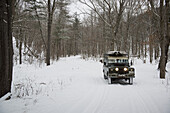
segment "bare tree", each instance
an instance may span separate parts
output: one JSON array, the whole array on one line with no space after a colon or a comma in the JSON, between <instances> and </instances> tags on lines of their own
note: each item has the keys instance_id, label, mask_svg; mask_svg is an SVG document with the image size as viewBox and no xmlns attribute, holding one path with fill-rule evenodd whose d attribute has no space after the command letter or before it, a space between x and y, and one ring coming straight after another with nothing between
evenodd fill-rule
<instances>
[{"instance_id":1,"label":"bare tree","mask_svg":"<svg viewBox=\"0 0 170 113\"><path fill-rule=\"evenodd\" d=\"M53 15L56 8L56 2L57 1L53 0L53 4L51 4L51 0L48 0L48 37L47 46L46 59L47 66L50 65L50 54L51 48L50 50L51 40L51 32L53 17Z\"/></svg>"},{"instance_id":2,"label":"bare tree","mask_svg":"<svg viewBox=\"0 0 170 113\"><path fill-rule=\"evenodd\" d=\"M160 65L160 78L163 79L165 78L165 44L164 29L164 20L163 16L164 18L163 8L163 4L164 0L160 0L160 40L161 50Z\"/></svg>"},{"instance_id":3,"label":"bare tree","mask_svg":"<svg viewBox=\"0 0 170 113\"><path fill-rule=\"evenodd\" d=\"M120 23L122 16L123 13L126 5L127 5L127 1L125 0L112 1L108 0L110 1L105 0L101 1L103 0L89 0L88 2L85 0L78 0L82 3L86 5L94 11L106 24L106 25L110 27L110 32L111 44L112 48L110 49L114 50L115 48L115 44L113 44L118 42L117 35L120 25ZM103 17L101 11L99 10L102 10L106 12L106 15L104 15L108 17L105 18Z\"/></svg>"}]
</instances>

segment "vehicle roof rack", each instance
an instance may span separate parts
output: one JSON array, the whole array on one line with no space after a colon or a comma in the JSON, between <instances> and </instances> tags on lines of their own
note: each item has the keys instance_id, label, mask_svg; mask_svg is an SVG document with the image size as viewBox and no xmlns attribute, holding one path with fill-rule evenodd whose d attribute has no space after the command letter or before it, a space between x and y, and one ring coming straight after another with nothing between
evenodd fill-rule
<instances>
[{"instance_id":1,"label":"vehicle roof rack","mask_svg":"<svg viewBox=\"0 0 170 113\"><path fill-rule=\"evenodd\" d=\"M128 54L126 52L122 51L109 51L105 54L103 55L105 56L109 56L118 57L122 57L123 56L128 57Z\"/></svg>"}]
</instances>

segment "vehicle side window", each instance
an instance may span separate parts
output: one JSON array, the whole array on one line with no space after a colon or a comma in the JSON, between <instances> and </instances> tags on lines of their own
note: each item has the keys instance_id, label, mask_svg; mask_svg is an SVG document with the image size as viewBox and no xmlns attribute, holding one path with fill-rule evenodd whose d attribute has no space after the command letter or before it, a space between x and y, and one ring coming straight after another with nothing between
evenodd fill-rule
<instances>
[{"instance_id":1,"label":"vehicle side window","mask_svg":"<svg viewBox=\"0 0 170 113\"><path fill-rule=\"evenodd\" d=\"M128 60L127 59L123 59L123 63L128 63Z\"/></svg>"},{"instance_id":2,"label":"vehicle side window","mask_svg":"<svg viewBox=\"0 0 170 113\"><path fill-rule=\"evenodd\" d=\"M109 60L108 63L115 63L115 59L111 59L113 60Z\"/></svg>"}]
</instances>

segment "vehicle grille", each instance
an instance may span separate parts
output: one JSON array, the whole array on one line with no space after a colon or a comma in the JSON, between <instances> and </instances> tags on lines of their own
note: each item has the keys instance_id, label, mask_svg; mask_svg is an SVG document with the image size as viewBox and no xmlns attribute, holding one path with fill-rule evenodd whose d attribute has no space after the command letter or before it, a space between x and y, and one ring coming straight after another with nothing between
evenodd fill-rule
<instances>
[{"instance_id":1,"label":"vehicle grille","mask_svg":"<svg viewBox=\"0 0 170 113\"><path fill-rule=\"evenodd\" d=\"M108 72L112 73L125 74L129 73L129 71L124 71L124 67L119 67L119 71L115 71L115 68L113 68Z\"/></svg>"},{"instance_id":2,"label":"vehicle grille","mask_svg":"<svg viewBox=\"0 0 170 113\"><path fill-rule=\"evenodd\" d=\"M124 71L124 68L119 68L118 74L127 74L128 72L129 71Z\"/></svg>"}]
</instances>

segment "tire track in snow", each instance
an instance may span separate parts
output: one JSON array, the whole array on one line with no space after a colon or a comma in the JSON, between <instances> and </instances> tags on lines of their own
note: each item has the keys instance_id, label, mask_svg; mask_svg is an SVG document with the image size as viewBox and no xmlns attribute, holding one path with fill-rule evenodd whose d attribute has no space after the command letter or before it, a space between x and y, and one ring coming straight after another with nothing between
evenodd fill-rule
<instances>
[{"instance_id":1,"label":"tire track in snow","mask_svg":"<svg viewBox=\"0 0 170 113\"><path fill-rule=\"evenodd\" d=\"M96 83L95 86L98 86L94 89L96 90L93 90L93 94L95 91L96 95L92 100L91 102L83 113L99 113L99 112L102 107L102 106L106 99L106 96L107 92L105 84L103 84L103 80L101 78L99 79L100 78L95 78Z\"/></svg>"},{"instance_id":2,"label":"tire track in snow","mask_svg":"<svg viewBox=\"0 0 170 113\"><path fill-rule=\"evenodd\" d=\"M136 113L134 112L141 113L150 113L149 110L143 100L142 100L140 95L138 94L140 93L135 93L137 92L131 89L129 93L128 91L128 95L130 95L129 98L130 104L130 108L132 111L132 113ZM132 94L133 92L133 97L131 96Z\"/></svg>"},{"instance_id":3,"label":"tire track in snow","mask_svg":"<svg viewBox=\"0 0 170 113\"><path fill-rule=\"evenodd\" d=\"M139 97L140 95L141 100L143 100L143 101L146 105L150 112L148 113L161 113L161 111L160 111L158 106L157 105L156 103L155 105L154 99L151 98L151 95L147 94L143 89L144 88L140 88L136 90L138 90L138 93L140 91L143 93L139 93Z\"/></svg>"},{"instance_id":4,"label":"tire track in snow","mask_svg":"<svg viewBox=\"0 0 170 113\"><path fill-rule=\"evenodd\" d=\"M88 93L73 105L72 105L71 109L68 110L69 112L70 113L97 113L100 111L102 105L106 99L105 100L106 94L106 90L104 82L101 77L97 76L98 75L94 75L89 78L92 79L93 84L90 84L90 88L87 84L88 89Z\"/></svg>"},{"instance_id":5,"label":"tire track in snow","mask_svg":"<svg viewBox=\"0 0 170 113\"><path fill-rule=\"evenodd\" d=\"M129 98L130 103L131 113L160 113L160 111L156 105L151 98L150 95L145 92L142 88L135 86L128 89L131 91L128 92ZM133 96L130 95L134 94L133 95Z\"/></svg>"}]
</instances>

